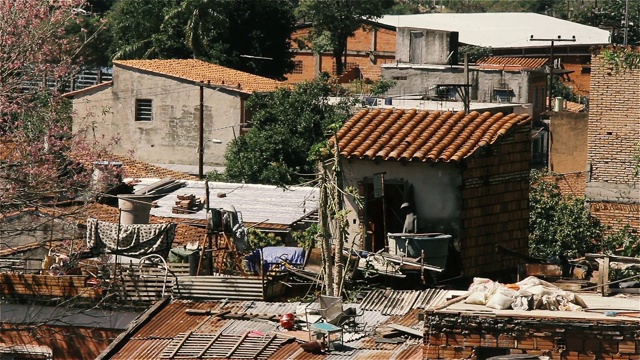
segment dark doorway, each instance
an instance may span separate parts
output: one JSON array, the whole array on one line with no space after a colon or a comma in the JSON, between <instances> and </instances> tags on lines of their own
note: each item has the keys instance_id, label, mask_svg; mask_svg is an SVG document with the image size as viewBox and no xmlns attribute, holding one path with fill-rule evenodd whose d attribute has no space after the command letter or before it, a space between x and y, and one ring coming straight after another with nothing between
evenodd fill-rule
<instances>
[{"instance_id":1,"label":"dark doorway","mask_svg":"<svg viewBox=\"0 0 640 360\"><path fill-rule=\"evenodd\" d=\"M370 178L366 184L365 197L365 227L366 231L365 244L365 250L373 252L376 252L384 248L386 243L386 234L389 233L401 232L404 224L404 215L400 208L403 202L404 184L385 183L384 188L384 198L374 198L374 190L373 183ZM383 214L383 202L386 211ZM386 230L384 214L386 216Z\"/></svg>"}]
</instances>

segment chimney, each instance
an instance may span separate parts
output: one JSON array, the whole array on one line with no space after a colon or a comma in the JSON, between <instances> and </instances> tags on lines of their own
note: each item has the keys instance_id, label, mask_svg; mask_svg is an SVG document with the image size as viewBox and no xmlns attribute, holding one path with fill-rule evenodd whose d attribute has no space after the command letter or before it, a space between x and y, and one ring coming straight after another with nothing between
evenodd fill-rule
<instances>
[{"instance_id":1,"label":"chimney","mask_svg":"<svg viewBox=\"0 0 640 360\"><path fill-rule=\"evenodd\" d=\"M118 196L118 206L120 210L120 223L124 225L141 224L149 224L150 211L152 206L153 196L141 195L128 195L122 194Z\"/></svg>"}]
</instances>

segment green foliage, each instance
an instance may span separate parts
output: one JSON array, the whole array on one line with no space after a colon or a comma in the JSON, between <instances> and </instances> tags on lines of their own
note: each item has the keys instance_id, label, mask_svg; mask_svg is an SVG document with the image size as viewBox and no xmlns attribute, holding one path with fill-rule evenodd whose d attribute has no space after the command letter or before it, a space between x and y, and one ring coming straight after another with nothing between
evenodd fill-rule
<instances>
[{"instance_id":1,"label":"green foliage","mask_svg":"<svg viewBox=\"0 0 640 360\"><path fill-rule=\"evenodd\" d=\"M564 255L570 258L581 256L588 252L596 252L601 250L601 245L597 243L602 239L604 228L596 218L592 217L586 207L584 198L580 198L562 195L557 184L544 178L548 174L533 170L531 176L530 202L529 243L529 251L532 256L543 258L547 258L553 255Z\"/></svg>"},{"instance_id":2,"label":"green foliage","mask_svg":"<svg viewBox=\"0 0 640 360\"><path fill-rule=\"evenodd\" d=\"M630 47L610 47L612 48L607 48L602 51L602 55L606 66L613 68L615 74L624 73L627 71L638 69L640 68L640 52Z\"/></svg>"},{"instance_id":3,"label":"green foliage","mask_svg":"<svg viewBox=\"0 0 640 360\"><path fill-rule=\"evenodd\" d=\"M576 22L596 27L611 29L612 33L612 44L623 44L624 34L625 4L626 0L585 0L583 6L568 18ZM640 2L633 0L629 0L629 11L628 16L629 20L628 37L628 44L633 44L640 41Z\"/></svg>"},{"instance_id":4,"label":"green foliage","mask_svg":"<svg viewBox=\"0 0 640 360\"><path fill-rule=\"evenodd\" d=\"M299 17L314 25L311 37L312 47L316 53L319 49L326 50L331 49L336 63L336 71L338 75L342 74L343 68L343 57L346 51L347 39L355 33L362 25L362 20L372 20L380 17L394 4L393 0L344 1L338 0L300 0L299 6L296 11Z\"/></svg>"},{"instance_id":5,"label":"green foliage","mask_svg":"<svg viewBox=\"0 0 640 360\"><path fill-rule=\"evenodd\" d=\"M319 232L318 224L313 224L308 228L302 231L297 231L293 233L293 238L297 245L298 246L303 248L308 251L315 246L315 240Z\"/></svg>"},{"instance_id":6,"label":"green foliage","mask_svg":"<svg viewBox=\"0 0 640 360\"><path fill-rule=\"evenodd\" d=\"M111 51L115 59L138 58L196 58L240 70L280 79L293 68L292 55L289 40L295 24L293 9L289 0L271 0L267 1L237 0L232 1L220 0L120 0L109 14L112 25L114 41ZM251 56L263 57L267 59L252 58Z\"/></svg>"},{"instance_id":7,"label":"green foliage","mask_svg":"<svg viewBox=\"0 0 640 360\"><path fill-rule=\"evenodd\" d=\"M459 48L460 59L463 59L464 54L467 54L468 58L468 62L473 63L482 58L486 57L491 56L492 52L492 48L488 47L484 47L471 45L464 45Z\"/></svg>"},{"instance_id":8,"label":"green foliage","mask_svg":"<svg viewBox=\"0 0 640 360\"><path fill-rule=\"evenodd\" d=\"M373 82L371 85L369 89L369 93L374 96L377 96L385 94L392 88L396 85L396 82L392 80L379 79L379 80Z\"/></svg>"},{"instance_id":9,"label":"green foliage","mask_svg":"<svg viewBox=\"0 0 640 360\"><path fill-rule=\"evenodd\" d=\"M630 225L627 224L616 231L611 232L604 240L604 246L606 253L631 257L640 257L640 235L638 235Z\"/></svg>"},{"instance_id":10,"label":"green foliage","mask_svg":"<svg viewBox=\"0 0 640 360\"><path fill-rule=\"evenodd\" d=\"M270 246L277 246L282 245L282 239L273 233L264 233L258 230L252 228L248 230L247 238L248 246L247 252L251 252L255 250Z\"/></svg>"},{"instance_id":11,"label":"green foliage","mask_svg":"<svg viewBox=\"0 0 640 360\"><path fill-rule=\"evenodd\" d=\"M328 97L333 90L330 84L318 78L316 81L299 84L293 89L282 88L270 94L255 94L246 102L253 114L251 120L252 128L243 136L232 141L225 155L227 176L232 181L243 181L254 183L286 185L297 184L307 179L315 179L316 163L310 156L312 148L319 150L321 146L313 146L327 140L327 130L340 125L347 119L350 113L351 103L344 101L337 104L330 104Z\"/></svg>"},{"instance_id":12,"label":"green foliage","mask_svg":"<svg viewBox=\"0 0 640 360\"><path fill-rule=\"evenodd\" d=\"M572 88L568 86L561 80L556 78L553 84L553 97L561 97L566 100L574 102L580 102L580 96L576 94Z\"/></svg>"}]
</instances>

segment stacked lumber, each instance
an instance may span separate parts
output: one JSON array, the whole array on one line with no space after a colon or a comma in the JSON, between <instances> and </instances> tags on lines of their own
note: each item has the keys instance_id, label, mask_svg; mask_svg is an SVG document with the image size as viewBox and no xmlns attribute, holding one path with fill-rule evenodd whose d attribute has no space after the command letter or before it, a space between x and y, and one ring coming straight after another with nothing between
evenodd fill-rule
<instances>
[{"instance_id":1,"label":"stacked lumber","mask_svg":"<svg viewBox=\"0 0 640 360\"><path fill-rule=\"evenodd\" d=\"M198 211L202 209L202 201L200 198L196 198L194 194L186 194L184 195L177 195L177 200L175 201L175 205L172 209L172 213L177 214L190 214Z\"/></svg>"}]
</instances>

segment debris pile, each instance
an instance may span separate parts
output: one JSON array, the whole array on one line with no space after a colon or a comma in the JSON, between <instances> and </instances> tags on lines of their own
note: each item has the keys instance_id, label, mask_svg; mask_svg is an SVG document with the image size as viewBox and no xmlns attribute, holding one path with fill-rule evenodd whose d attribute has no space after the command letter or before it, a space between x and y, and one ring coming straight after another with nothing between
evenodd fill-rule
<instances>
[{"instance_id":1,"label":"debris pile","mask_svg":"<svg viewBox=\"0 0 640 360\"><path fill-rule=\"evenodd\" d=\"M172 213L177 214L190 214L198 211L202 209L202 201L200 198L196 198L194 194L186 194L184 195L177 195L177 200L175 201L175 205L172 209Z\"/></svg>"},{"instance_id":2,"label":"debris pile","mask_svg":"<svg viewBox=\"0 0 640 360\"><path fill-rule=\"evenodd\" d=\"M534 309L558 311L582 311L587 306L581 298L575 294L561 289L546 281L531 276L515 284L503 284L484 278L475 278L469 289L468 297L465 299L465 303L483 305L498 310L512 309L525 311Z\"/></svg>"}]
</instances>

